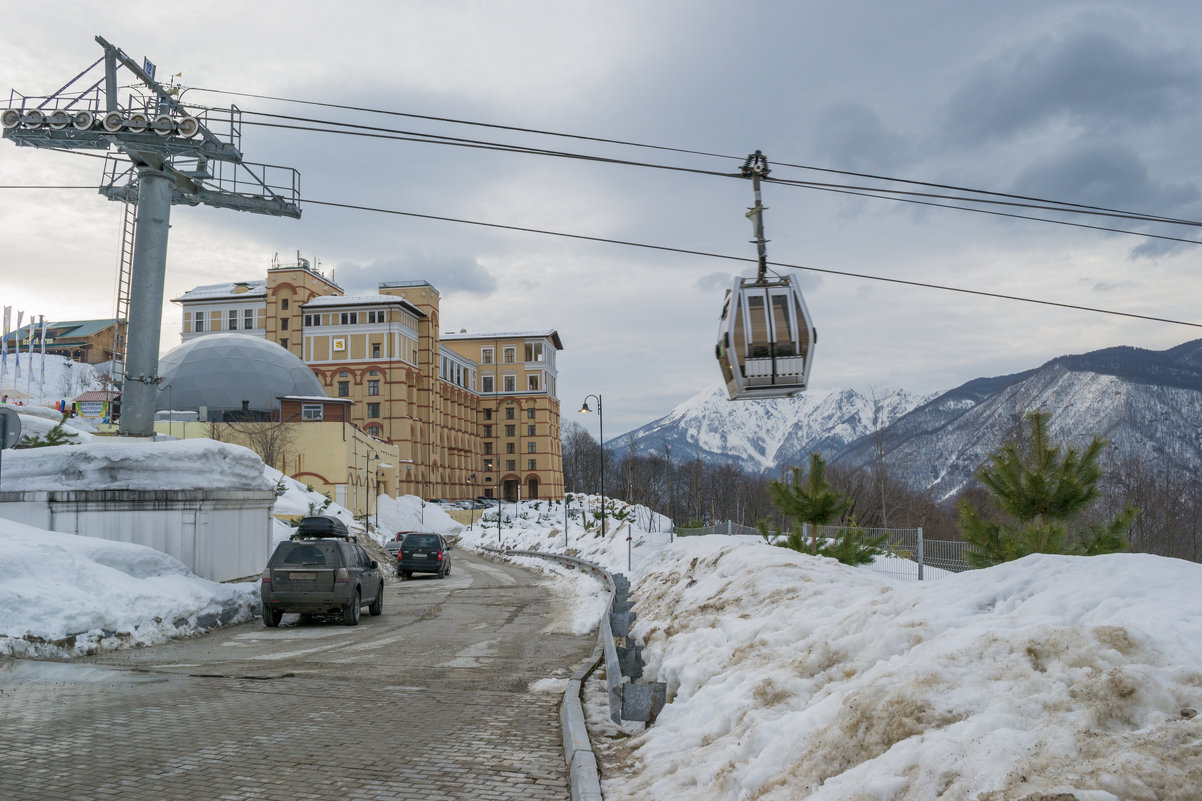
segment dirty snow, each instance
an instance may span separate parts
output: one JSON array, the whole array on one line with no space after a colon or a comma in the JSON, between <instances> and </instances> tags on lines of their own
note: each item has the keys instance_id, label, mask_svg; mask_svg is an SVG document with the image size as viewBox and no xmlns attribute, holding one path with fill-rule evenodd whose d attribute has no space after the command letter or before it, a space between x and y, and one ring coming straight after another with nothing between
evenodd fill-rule
<instances>
[{"instance_id":1,"label":"dirty snow","mask_svg":"<svg viewBox=\"0 0 1202 801\"><path fill-rule=\"evenodd\" d=\"M608 772L603 787L608 801L639 798L884 800L899 801L940 798L1000 801L1066 793L1080 801L1194 800L1202 781L1202 599L1202 565L1142 554L1083 557L1041 555L932 582L898 582L828 560L721 537L679 539L639 572L633 594L650 677L667 683L669 701L654 725L616 750L622 769Z\"/></svg>"}]
</instances>

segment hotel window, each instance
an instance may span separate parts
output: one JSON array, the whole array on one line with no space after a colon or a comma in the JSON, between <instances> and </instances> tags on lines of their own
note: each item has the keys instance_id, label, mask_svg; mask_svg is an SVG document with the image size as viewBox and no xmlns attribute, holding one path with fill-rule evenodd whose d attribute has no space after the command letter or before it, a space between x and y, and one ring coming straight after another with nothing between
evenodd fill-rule
<instances>
[{"instance_id":1,"label":"hotel window","mask_svg":"<svg viewBox=\"0 0 1202 801\"><path fill-rule=\"evenodd\" d=\"M367 403L367 418L380 418L380 403Z\"/></svg>"},{"instance_id":2,"label":"hotel window","mask_svg":"<svg viewBox=\"0 0 1202 801\"><path fill-rule=\"evenodd\" d=\"M506 363L514 363L516 356L516 348L512 347L505 347L503 350L503 361Z\"/></svg>"},{"instance_id":3,"label":"hotel window","mask_svg":"<svg viewBox=\"0 0 1202 801\"><path fill-rule=\"evenodd\" d=\"M202 332L205 330L204 321L204 312L194 312L194 319L193 332Z\"/></svg>"},{"instance_id":4,"label":"hotel window","mask_svg":"<svg viewBox=\"0 0 1202 801\"><path fill-rule=\"evenodd\" d=\"M229 310L227 318L227 330L236 330L238 318L237 310Z\"/></svg>"},{"instance_id":5,"label":"hotel window","mask_svg":"<svg viewBox=\"0 0 1202 801\"><path fill-rule=\"evenodd\" d=\"M494 348L482 348L481 353L481 364L492 364L494 357Z\"/></svg>"},{"instance_id":6,"label":"hotel window","mask_svg":"<svg viewBox=\"0 0 1202 801\"><path fill-rule=\"evenodd\" d=\"M532 420L536 419L536 409L533 407L527 409L527 418Z\"/></svg>"},{"instance_id":7,"label":"hotel window","mask_svg":"<svg viewBox=\"0 0 1202 801\"><path fill-rule=\"evenodd\" d=\"M372 343L372 358L380 358L381 354L381 345L378 343Z\"/></svg>"},{"instance_id":8,"label":"hotel window","mask_svg":"<svg viewBox=\"0 0 1202 801\"><path fill-rule=\"evenodd\" d=\"M281 301L281 310L289 310L289 299L284 297Z\"/></svg>"},{"instance_id":9,"label":"hotel window","mask_svg":"<svg viewBox=\"0 0 1202 801\"><path fill-rule=\"evenodd\" d=\"M349 397L349 381L339 381L337 384L337 397Z\"/></svg>"},{"instance_id":10,"label":"hotel window","mask_svg":"<svg viewBox=\"0 0 1202 801\"><path fill-rule=\"evenodd\" d=\"M515 443L511 442L506 442L506 454L512 454L516 453Z\"/></svg>"},{"instance_id":11,"label":"hotel window","mask_svg":"<svg viewBox=\"0 0 1202 801\"><path fill-rule=\"evenodd\" d=\"M379 396L379 380L368 380L367 385L368 390L367 394L370 396Z\"/></svg>"},{"instance_id":12,"label":"hotel window","mask_svg":"<svg viewBox=\"0 0 1202 801\"><path fill-rule=\"evenodd\" d=\"M516 460L506 460L506 470L512 471L516 469Z\"/></svg>"},{"instance_id":13,"label":"hotel window","mask_svg":"<svg viewBox=\"0 0 1202 801\"><path fill-rule=\"evenodd\" d=\"M529 442L527 448L528 453L536 453L537 451L536 442Z\"/></svg>"},{"instance_id":14,"label":"hotel window","mask_svg":"<svg viewBox=\"0 0 1202 801\"><path fill-rule=\"evenodd\" d=\"M511 404L505 408L505 418L510 420L515 419L515 409Z\"/></svg>"},{"instance_id":15,"label":"hotel window","mask_svg":"<svg viewBox=\"0 0 1202 801\"><path fill-rule=\"evenodd\" d=\"M302 420L319 421L323 420L323 406L320 404L302 404Z\"/></svg>"},{"instance_id":16,"label":"hotel window","mask_svg":"<svg viewBox=\"0 0 1202 801\"><path fill-rule=\"evenodd\" d=\"M516 425L505 425L505 437L512 437L516 436Z\"/></svg>"},{"instance_id":17,"label":"hotel window","mask_svg":"<svg viewBox=\"0 0 1202 801\"><path fill-rule=\"evenodd\" d=\"M382 428L377 425L370 425L365 427L365 432L371 436L378 437L382 436Z\"/></svg>"},{"instance_id":18,"label":"hotel window","mask_svg":"<svg viewBox=\"0 0 1202 801\"><path fill-rule=\"evenodd\" d=\"M483 409L483 420L492 420L492 409Z\"/></svg>"},{"instance_id":19,"label":"hotel window","mask_svg":"<svg viewBox=\"0 0 1202 801\"><path fill-rule=\"evenodd\" d=\"M481 377L481 392L487 394L494 392L494 377L490 375Z\"/></svg>"},{"instance_id":20,"label":"hotel window","mask_svg":"<svg viewBox=\"0 0 1202 801\"><path fill-rule=\"evenodd\" d=\"M254 309L248 309L244 311L243 320L243 330L250 330L254 328Z\"/></svg>"},{"instance_id":21,"label":"hotel window","mask_svg":"<svg viewBox=\"0 0 1202 801\"><path fill-rule=\"evenodd\" d=\"M529 374L528 377L528 390L537 391L539 388L539 378L538 374Z\"/></svg>"},{"instance_id":22,"label":"hotel window","mask_svg":"<svg viewBox=\"0 0 1202 801\"><path fill-rule=\"evenodd\" d=\"M280 341L281 348L282 347L286 349L289 347L289 342L288 338L282 338Z\"/></svg>"},{"instance_id":23,"label":"hotel window","mask_svg":"<svg viewBox=\"0 0 1202 801\"><path fill-rule=\"evenodd\" d=\"M484 462L484 467L485 471L489 471L493 470L493 460L487 458ZM487 478L486 477L486 481L491 481L491 477Z\"/></svg>"},{"instance_id":24,"label":"hotel window","mask_svg":"<svg viewBox=\"0 0 1202 801\"><path fill-rule=\"evenodd\" d=\"M528 459L528 469L533 471L537 469L536 465L538 461L535 459Z\"/></svg>"},{"instance_id":25,"label":"hotel window","mask_svg":"<svg viewBox=\"0 0 1202 801\"><path fill-rule=\"evenodd\" d=\"M482 435L484 437L492 437L492 425L488 424L483 426L483 430Z\"/></svg>"},{"instance_id":26,"label":"hotel window","mask_svg":"<svg viewBox=\"0 0 1202 801\"><path fill-rule=\"evenodd\" d=\"M504 383L503 392L516 392L516 377L512 375L507 375L503 377Z\"/></svg>"},{"instance_id":27,"label":"hotel window","mask_svg":"<svg viewBox=\"0 0 1202 801\"><path fill-rule=\"evenodd\" d=\"M280 322L281 330L289 330L289 322L290 322L288 318L281 318Z\"/></svg>"},{"instance_id":28,"label":"hotel window","mask_svg":"<svg viewBox=\"0 0 1202 801\"><path fill-rule=\"evenodd\" d=\"M355 325L358 321L358 312L343 312L340 316L341 325Z\"/></svg>"},{"instance_id":29,"label":"hotel window","mask_svg":"<svg viewBox=\"0 0 1202 801\"><path fill-rule=\"evenodd\" d=\"M543 361L543 347L541 343L527 343L525 346L525 361L530 362Z\"/></svg>"},{"instance_id":30,"label":"hotel window","mask_svg":"<svg viewBox=\"0 0 1202 801\"><path fill-rule=\"evenodd\" d=\"M536 436L536 425L532 424L527 427L528 436Z\"/></svg>"},{"instance_id":31,"label":"hotel window","mask_svg":"<svg viewBox=\"0 0 1202 801\"><path fill-rule=\"evenodd\" d=\"M485 455L493 453L493 442L484 442L483 445Z\"/></svg>"}]
</instances>

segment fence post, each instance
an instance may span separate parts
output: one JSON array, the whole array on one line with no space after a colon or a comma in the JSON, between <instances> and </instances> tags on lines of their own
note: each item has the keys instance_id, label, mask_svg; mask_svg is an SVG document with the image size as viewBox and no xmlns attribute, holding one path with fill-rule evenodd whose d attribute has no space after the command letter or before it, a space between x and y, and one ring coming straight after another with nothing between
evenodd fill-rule
<instances>
[{"instance_id":1,"label":"fence post","mask_svg":"<svg viewBox=\"0 0 1202 801\"><path fill-rule=\"evenodd\" d=\"M923 531L922 527L918 527L918 580L922 581L924 577L924 546Z\"/></svg>"},{"instance_id":2,"label":"fence post","mask_svg":"<svg viewBox=\"0 0 1202 801\"><path fill-rule=\"evenodd\" d=\"M732 521L728 520L727 523L727 536L731 536L732 534Z\"/></svg>"}]
</instances>

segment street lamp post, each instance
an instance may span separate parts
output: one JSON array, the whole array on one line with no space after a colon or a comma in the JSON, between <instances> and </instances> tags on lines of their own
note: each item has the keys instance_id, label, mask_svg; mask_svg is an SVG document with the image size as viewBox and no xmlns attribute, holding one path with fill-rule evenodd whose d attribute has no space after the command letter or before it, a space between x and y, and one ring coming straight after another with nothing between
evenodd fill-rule
<instances>
[{"instance_id":1,"label":"street lamp post","mask_svg":"<svg viewBox=\"0 0 1202 801\"><path fill-rule=\"evenodd\" d=\"M585 398L579 413L588 413L592 411L588 405L589 398L596 398L599 424L600 458L600 483L601 505L601 535L605 536L606 530L605 499L605 459L603 425L603 410L601 394L590 394Z\"/></svg>"}]
</instances>

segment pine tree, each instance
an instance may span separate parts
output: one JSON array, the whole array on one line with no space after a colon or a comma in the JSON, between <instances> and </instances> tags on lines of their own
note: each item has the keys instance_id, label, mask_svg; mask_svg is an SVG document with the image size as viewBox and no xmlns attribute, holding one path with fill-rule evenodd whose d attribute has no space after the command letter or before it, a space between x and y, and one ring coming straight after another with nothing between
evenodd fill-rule
<instances>
[{"instance_id":1,"label":"pine tree","mask_svg":"<svg viewBox=\"0 0 1202 801\"><path fill-rule=\"evenodd\" d=\"M770 533L765 522L759 524L760 534L766 541L795 551L831 557L846 564L855 565L870 562L875 555L883 552L882 546L888 534L870 535L868 531L853 524L842 528L832 540L818 537L818 526L828 524L840 517L851 506L851 501L832 488L825 477L825 462L819 454L812 452L809 473L804 475L799 468L793 468L790 481L773 480L769 485L770 498L780 512L793 521L787 532ZM806 542L802 533L805 525L810 526L810 540Z\"/></svg>"},{"instance_id":2,"label":"pine tree","mask_svg":"<svg viewBox=\"0 0 1202 801\"><path fill-rule=\"evenodd\" d=\"M20 449L75 444L75 435L67 432L64 425L68 416L64 415L62 420L43 436L35 435L26 435L22 437L16 448Z\"/></svg>"},{"instance_id":3,"label":"pine tree","mask_svg":"<svg viewBox=\"0 0 1202 801\"><path fill-rule=\"evenodd\" d=\"M975 474L992 495L1005 523L988 520L966 502L960 504L960 530L965 541L973 545L966 558L976 568L1013 560L1034 553L1069 553L1090 555L1128 550L1126 534L1138 510L1128 505L1108 523L1072 529L1070 523L1098 497L1097 485L1103 474L1097 462L1107 443L1096 435L1083 453L1050 441L1048 433L1050 414L1040 409L1025 416L1026 428L990 455L988 463Z\"/></svg>"}]
</instances>

